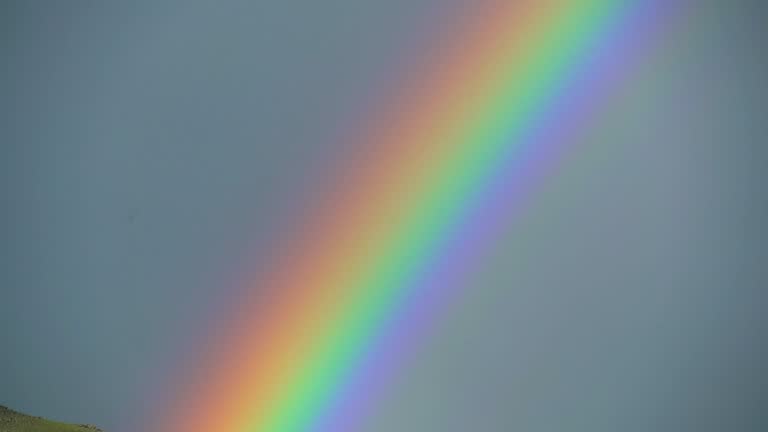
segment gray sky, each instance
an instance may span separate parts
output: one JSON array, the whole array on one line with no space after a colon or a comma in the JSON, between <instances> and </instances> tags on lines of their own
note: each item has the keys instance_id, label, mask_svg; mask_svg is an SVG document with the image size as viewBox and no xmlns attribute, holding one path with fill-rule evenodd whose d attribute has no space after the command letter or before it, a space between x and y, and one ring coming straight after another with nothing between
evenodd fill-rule
<instances>
[{"instance_id":1,"label":"gray sky","mask_svg":"<svg viewBox=\"0 0 768 432\"><path fill-rule=\"evenodd\" d=\"M348 149L340 138L392 86L400 68L419 57L421 42L463 2L458 0L200 1L40 1L5 1L0 8L0 95L0 165L2 169L0 263L0 404L66 421L96 423L114 432L127 432L152 402L146 395L226 300L255 275L310 200L323 192L328 170ZM371 432L404 431L762 431L768 427L763 411L768 383L758 367L765 362L766 230L768 215L764 168L768 163L768 61L761 50L768 13L761 1L702 1L692 11L598 128L545 186L473 280L475 288L450 312L393 386L365 427Z\"/></svg>"}]
</instances>

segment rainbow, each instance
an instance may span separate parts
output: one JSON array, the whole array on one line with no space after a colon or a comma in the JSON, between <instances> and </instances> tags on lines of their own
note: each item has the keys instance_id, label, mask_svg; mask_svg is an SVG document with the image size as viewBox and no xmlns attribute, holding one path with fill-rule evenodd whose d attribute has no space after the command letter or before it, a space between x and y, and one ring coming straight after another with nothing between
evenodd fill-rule
<instances>
[{"instance_id":1,"label":"rainbow","mask_svg":"<svg viewBox=\"0 0 768 432\"><path fill-rule=\"evenodd\" d=\"M424 69L420 69L357 139L362 143L333 188L331 197L313 213L292 244L287 256L241 300L214 340L206 341L206 353L173 397L171 410L151 429L170 432L281 432L358 430L361 421L388 380L449 303L458 298L463 279L530 194L541 177L554 168L575 138L625 75L656 32L662 17L668 15L671 2L651 0L473 0L450 39L432 51Z\"/></svg>"}]
</instances>

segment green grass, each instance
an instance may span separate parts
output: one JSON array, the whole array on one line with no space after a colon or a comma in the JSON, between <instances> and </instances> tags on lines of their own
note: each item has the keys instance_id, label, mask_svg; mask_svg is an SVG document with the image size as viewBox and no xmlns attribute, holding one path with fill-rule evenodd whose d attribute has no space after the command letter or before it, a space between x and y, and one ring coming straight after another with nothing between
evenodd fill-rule
<instances>
[{"instance_id":1,"label":"green grass","mask_svg":"<svg viewBox=\"0 0 768 432\"><path fill-rule=\"evenodd\" d=\"M11 410L0 405L0 432L100 432L100 430L92 426L82 425L71 425L47 420L22 414Z\"/></svg>"}]
</instances>

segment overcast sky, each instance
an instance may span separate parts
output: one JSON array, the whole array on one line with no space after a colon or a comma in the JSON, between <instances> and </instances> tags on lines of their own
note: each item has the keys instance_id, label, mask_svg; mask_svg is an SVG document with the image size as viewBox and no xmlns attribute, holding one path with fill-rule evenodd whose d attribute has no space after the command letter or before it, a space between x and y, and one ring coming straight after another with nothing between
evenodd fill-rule
<instances>
[{"instance_id":1,"label":"overcast sky","mask_svg":"<svg viewBox=\"0 0 768 432\"><path fill-rule=\"evenodd\" d=\"M350 149L342 138L396 83L395 77L416 60L430 35L444 29L462 0L268 0L8 1L0 5L0 200L0 403L32 414L99 425L113 432L130 432L157 395L153 390L227 300L244 287L241 281L255 276L312 199L325 191L329 171ZM765 363L766 249L768 138L768 60L763 48L768 11L763 2L701 0L694 5L596 128L544 185L475 276L473 286L395 382L365 426L368 432L563 431L764 431L768 426L764 411L768 383L759 366Z\"/></svg>"}]
</instances>

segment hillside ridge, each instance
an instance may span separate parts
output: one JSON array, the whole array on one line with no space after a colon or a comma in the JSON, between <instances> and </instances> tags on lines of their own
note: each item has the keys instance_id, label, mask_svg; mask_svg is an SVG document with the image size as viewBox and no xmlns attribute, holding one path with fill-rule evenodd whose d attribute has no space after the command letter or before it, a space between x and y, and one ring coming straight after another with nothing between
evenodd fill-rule
<instances>
[{"instance_id":1,"label":"hillside ridge","mask_svg":"<svg viewBox=\"0 0 768 432\"><path fill-rule=\"evenodd\" d=\"M16 411L2 405L0 405L0 432L103 432L102 430L92 425L82 424L67 424L53 421L38 417L27 415Z\"/></svg>"}]
</instances>

